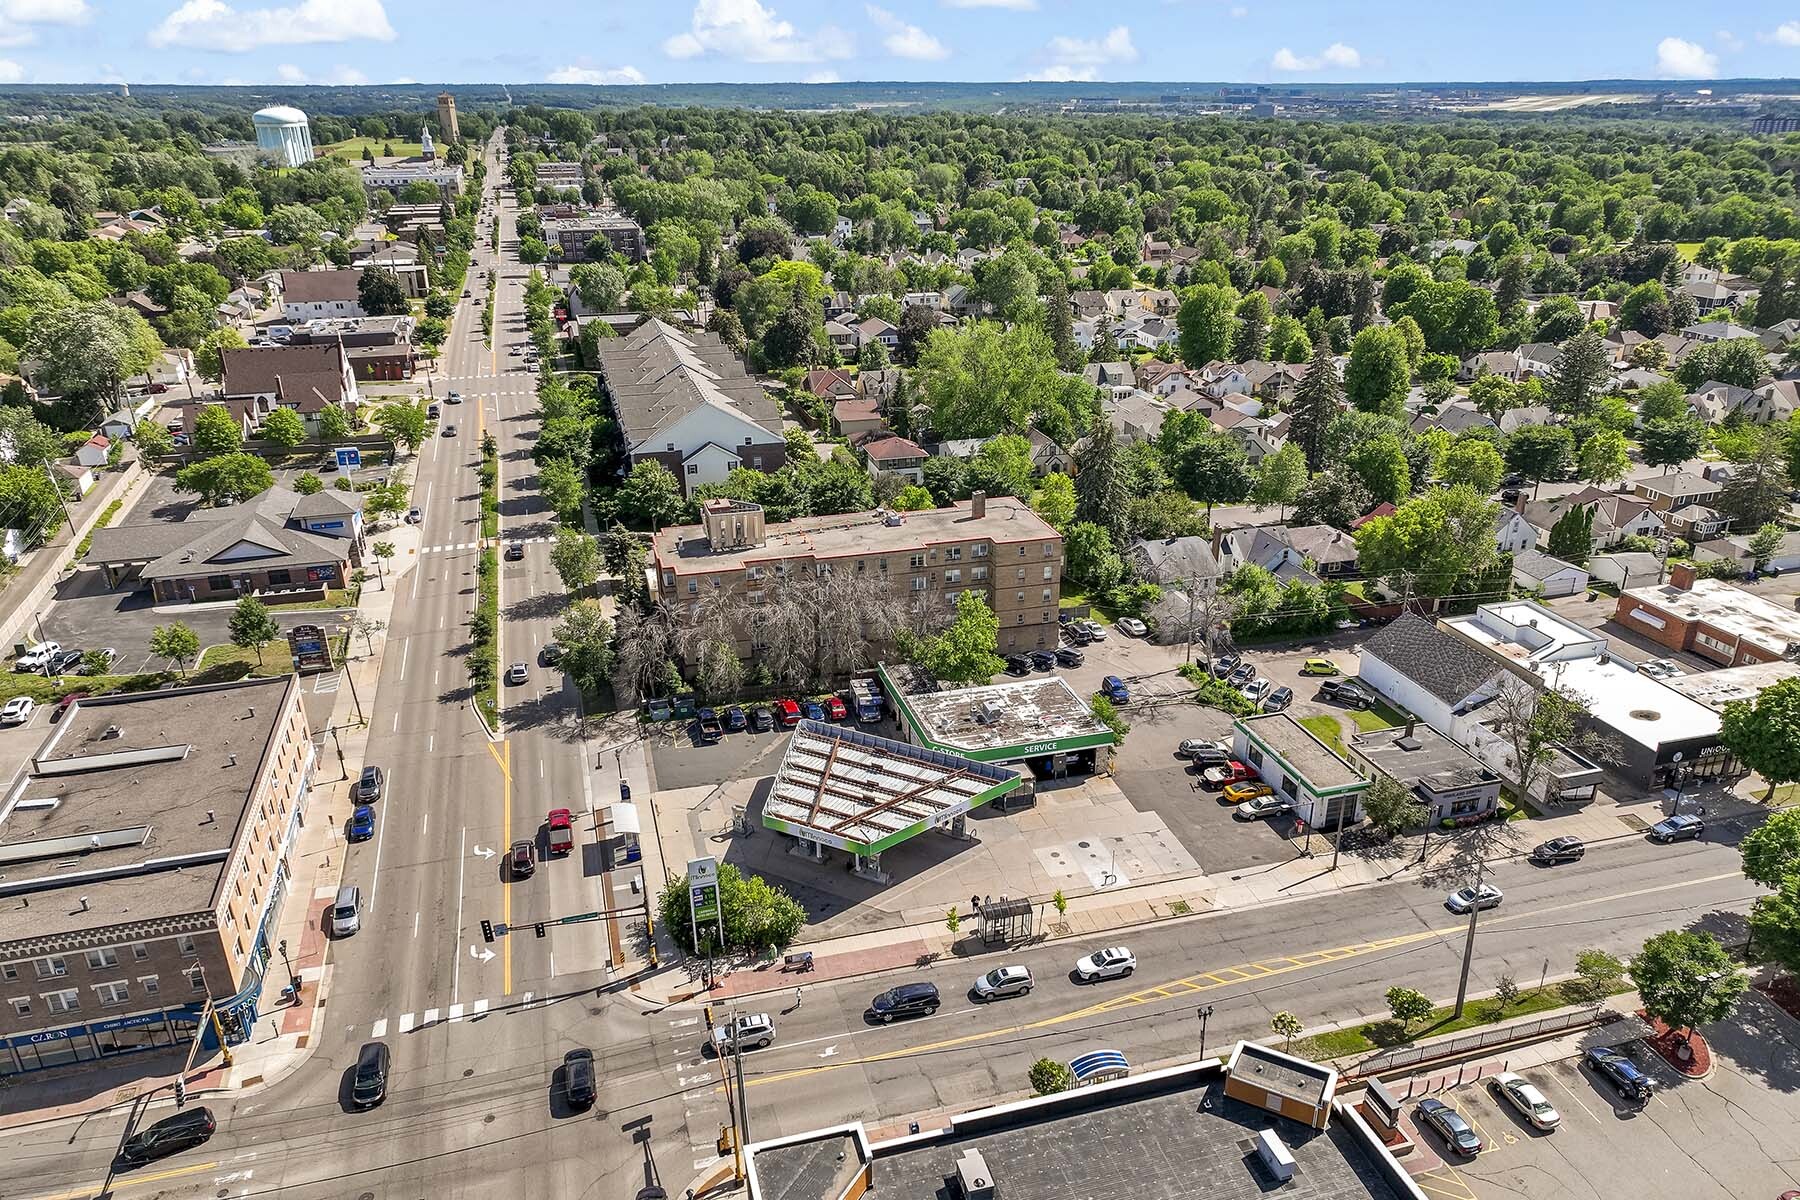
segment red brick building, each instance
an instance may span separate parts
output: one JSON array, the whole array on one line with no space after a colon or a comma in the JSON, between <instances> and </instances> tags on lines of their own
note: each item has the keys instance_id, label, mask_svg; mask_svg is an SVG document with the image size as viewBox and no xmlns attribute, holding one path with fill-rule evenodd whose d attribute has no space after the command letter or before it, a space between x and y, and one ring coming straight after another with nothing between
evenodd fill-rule
<instances>
[{"instance_id":1,"label":"red brick building","mask_svg":"<svg viewBox=\"0 0 1800 1200\"><path fill-rule=\"evenodd\" d=\"M1791 659L1800 652L1800 613L1718 580L1698 579L1692 566L1675 565L1668 584L1630 589L1619 597L1614 620L1670 650L1686 651L1726 667Z\"/></svg>"}]
</instances>

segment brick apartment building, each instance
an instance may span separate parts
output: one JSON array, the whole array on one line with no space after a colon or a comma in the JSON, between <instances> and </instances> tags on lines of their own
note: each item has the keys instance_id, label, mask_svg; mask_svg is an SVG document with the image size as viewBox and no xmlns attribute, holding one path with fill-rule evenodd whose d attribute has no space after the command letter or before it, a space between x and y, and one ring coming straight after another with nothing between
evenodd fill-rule
<instances>
[{"instance_id":1,"label":"brick apartment building","mask_svg":"<svg viewBox=\"0 0 1800 1200\"><path fill-rule=\"evenodd\" d=\"M586 258L588 244L597 239L606 241L613 250L633 262L643 262L648 256L647 241L642 227L634 220L616 211L587 212L581 211L565 216L545 216L541 221L543 241L560 246L564 261L580 261Z\"/></svg>"},{"instance_id":2,"label":"brick apartment building","mask_svg":"<svg viewBox=\"0 0 1800 1200\"><path fill-rule=\"evenodd\" d=\"M1668 584L1630 589L1620 595L1614 620L1669 649L1687 651L1726 667L1791 659L1800 653L1800 613L1722 581L1697 578L1693 566L1682 564L1672 567Z\"/></svg>"},{"instance_id":3,"label":"brick apartment building","mask_svg":"<svg viewBox=\"0 0 1800 1200\"><path fill-rule=\"evenodd\" d=\"M54 725L0 807L0 906L7 918L0 936L0 1076L188 1044L195 1035L209 993L230 1041L242 1040L256 1020L258 995L271 952L267 936L287 895L290 851L302 822L316 756L296 677L83 699Z\"/></svg>"},{"instance_id":4,"label":"brick apartment building","mask_svg":"<svg viewBox=\"0 0 1800 1200\"><path fill-rule=\"evenodd\" d=\"M963 591L978 590L999 619L998 650L1007 653L1056 648L1063 563L1062 536L1021 501L1011 497L991 499L979 495L945 508L903 513L882 511L814 517L766 525L760 505L723 498L704 502L701 525L664 528L654 536L652 560L657 596L679 610L718 588L754 607L771 581L784 576L814 574L822 565L882 579L895 605L929 604L949 620L957 598ZM746 622L736 650L749 661L760 654L753 623Z\"/></svg>"}]
</instances>

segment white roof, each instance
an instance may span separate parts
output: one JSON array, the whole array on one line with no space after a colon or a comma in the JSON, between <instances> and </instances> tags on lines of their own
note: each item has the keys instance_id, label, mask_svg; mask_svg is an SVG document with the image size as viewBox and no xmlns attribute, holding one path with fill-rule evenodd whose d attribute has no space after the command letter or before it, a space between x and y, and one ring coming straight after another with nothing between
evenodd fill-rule
<instances>
[{"instance_id":1,"label":"white roof","mask_svg":"<svg viewBox=\"0 0 1800 1200\"><path fill-rule=\"evenodd\" d=\"M1578 696L1593 717L1628 739L1653 749L1664 743L1717 735L1720 729L1719 715L1711 709L1609 656L1605 658L1586 658L1545 664L1544 681Z\"/></svg>"},{"instance_id":2,"label":"white roof","mask_svg":"<svg viewBox=\"0 0 1800 1200\"><path fill-rule=\"evenodd\" d=\"M257 111L252 118L254 124L304 124L308 122L306 114L299 109L289 106L273 106Z\"/></svg>"}]
</instances>

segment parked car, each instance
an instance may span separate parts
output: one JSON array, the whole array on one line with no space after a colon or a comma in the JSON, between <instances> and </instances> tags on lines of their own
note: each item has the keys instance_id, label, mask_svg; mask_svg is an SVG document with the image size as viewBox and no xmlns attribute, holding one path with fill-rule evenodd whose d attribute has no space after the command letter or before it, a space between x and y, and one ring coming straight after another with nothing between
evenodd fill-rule
<instances>
[{"instance_id":1,"label":"parked car","mask_svg":"<svg viewBox=\"0 0 1800 1200\"><path fill-rule=\"evenodd\" d=\"M765 1048L775 1040L775 1028L769 1013L742 1013L733 1015L728 1020L717 1025L711 1032L711 1043L716 1051L723 1053L735 1050L740 1051Z\"/></svg>"},{"instance_id":2,"label":"parked car","mask_svg":"<svg viewBox=\"0 0 1800 1200\"><path fill-rule=\"evenodd\" d=\"M1317 695L1321 700L1334 700L1347 707L1361 709L1372 707L1373 697L1357 682L1342 678L1326 679L1320 686Z\"/></svg>"},{"instance_id":3,"label":"parked car","mask_svg":"<svg viewBox=\"0 0 1800 1200\"><path fill-rule=\"evenodd\" d=\"M1435 1098L1427 1098L1419 1103L1415 1111L1420 1121L1434 1129L1454 1152L1469 1157L1479 1154L1483 1147L1483 1142L1466 1120L1450 1105Z\"/></svg>"},{"instance_id":4,"label":"parked car","mask_svg":"<svg viewBox=\"0 0 1800 1200\"><path fill-rule=\"evenodd\" d=\"M577 1048L566 1052L563 1063L563 1088L566 1101L572 1108L589 1108L597 1099L597 1084L593 1052L586 1048Z\"/></svg>"},{"instance_id":5,"label":"parked car","mask_svg":"<svg viewBox=\"0 0 1800 1200\"><path fill-rule=\"evenodd\" d=\"M650 720L658 722L669 720L673 713L672 703L666 698L651 698L644 701L645 714Z\"/></svg>"},{"instance_id":6,"label":"parked car","mask_svg":"<svg viewBox=\"0 0 1800 1200\"><path fill-rule=\"evenodd\" d=\"M375 835L375 810L369 805L359 805L353 811L347 826L346 837L348 841L355 842L368 840Z\"/></svg>"},{"instance_id":7,"label":"parked car","mask_svg":"<svg viewBox=\"0 0 1800 1200\"><path fill-rule=\"evenodd\" d=\"M1267 695L1262 706L1264 711L1271 712L1283 711L1290 706L1294 698L1293 690L1285 685L1276 688Z\"/></svg>"},{"instance_id":8,"label":"parked car","mask_svg":"<svg viewBox=\"0 0 1800 1200\"><path fill-rule=\"evenodd\" d=\"M0 726L21 725L29 722L35 709L35 703L30 697L19 696L7 701L0 709Z\"/></svg>"},{"instance_id":9,"label":"parked car","mask_svg":"<svg viewBox=\"0 0 1800 1200\"><path fill-rule=\"evenodd\" d=\"M1227 785L1222 791L1221 801L1237 804L1272 795L1275 790L1267 784L1260 781L1246 781Z\"/></svg>"},{"instance_id":10,"label":"parked car","mask_svg":"<svg viewBox=\"0 0 1800 1200\"><path fill-rule=\"evenodd\" d=\"M1530 855L1531 860L1542 865L1550 865L1578 861L1583 857L1585 850L1584 844L1580 838L1572 836L1559 836L1534 847Z\"/></svg>"},{"instance_id":11,"label":"parked car","mask_svg":"<svg viewBox=\"0 0 1800 1200\"><path fill-rule=\"evenodd\" d=\"M510 541L507 546L505 552L505 560L510 561L522 560L525 555L525 548L523 543L519 541Z\"/></svg>"},{"instance_id":12,"label":"parked car","mask_svg":"<svg viewBox=\"0 0 1800 1200\"><path fill-rule=\"evenodd\" d=\"M1067 667L1078 667L1084 664L1085 657L1079 649L1065 646L1054 650L1054 657L1057 664Z\"/></svg>"},{"instance_id":13,"label":"parked car","mask_svg":"<svg viewBox=\"0 0 1800 1200\"><path fill-rule=\"evenodd\" d=\"M733 705L727 708L724 715L726 729L731 732L737 732L745 730L748 725L748 716L742 707Z\"/></svg>"},{"instance_id":14,"label":"parked car","mask_svg":"<svg viewBox=\"0 0 1800 1200\"><path fill-rule=\"evenodd\" d=\"M1084 647L1090 644L1095 640L1088 632L1085 626L1072 623L1063 627L1062 634L1063 638L1075 647Z\"/></svg>"},{"instance_id":15,"label":"parked car","mask_svg":"<svg viewBox=\"0 0 1800 1200\"><path fill-rule=\"evenodd\" d=\"M824 698L822 702L827 718L833 721L843 721L848 714L848 709L843 700L834 694Z\"/></svg>"},{"instance_id":16,"label":"parked car","mask_svg":"<svg viewBox=\"0 0 1800 1200\"><path fill-rule=\"evenodd\" d=\"M1030 660L1025 655L1015 654L1006 656L1004 670L1006 674L1016 676L1026 676L1032 673L1032 666Z\"/></svg>"},{"instance_id":17,"label":"parked car","mask_svg":"<svg viewBox=\"0 0 1800 1200\"><path fill-rule=\"evenodd\" d=\"M71 673L79 667L83 657L83 651L72 648L63 650L51 657L48 661L46 669L49 675L62 675Z\"/></svg>"},{"instance_id":18,"label":"parked car","mask_svg":"<svg viewBox=\"0 0 1800 1200\"><path fill-rule=\"evenodd\" d=\"M1027 655L1034 670L1041 671L1052 670L1057 664L1057 657L1052 651L1038 650Z\"/></svg>"},{"instance_id":19,"label":"parked car","mask_svg":"<svg viewBox=\"0 0 1800 1200\"><path fill-rule=\"evenodd\" d=\"M1626 1099L1639 1104L1647 1102L1654 1092L1654 1084L1651 1078L1617 1048L1600 1046L1591 1048L1584 1053L1583 1061Z\"/></svg>"},{"instance_id":20,"label":"parked car","mask_svg":"<svg viewBox=\"0 0 1800 1200\"><path fill-rule=\"evenodd\" d=\"M1258 676L1242 687L1242 694L1253 703L1259 704L1271 691L1273 687L1272 682L1265 677Z\"/></svg>"},{"instance_id":21,"label":"parked car","mask_svg":"<svg viewBox=\"0 0 1800 1200\"><path fill-rule=\"evenodd\" d=\"M936 985L926 982L903 984L883 992L874 997L869 1007L869 1013L881 1022L890 1023L896 1019L933 1014L940 1005L940 997Z\"/></svg>"},{"instance_id":22,"label":"parked car","mask_svg":"<svg viewBox=\"0 0 1800 1200\"><path fill-rule=\"evenodd\" d=\"M72 707L88 697L90 693L79 691L65 694L57 703L50 718L52 723L57 723L65 716Z\"/></svg>"},{"instance_id":23,"label":"parked car","mask_svg":"<svg viewBox=\"0 0 1800 1200\"><path fill-rule=\"evenodd\" d=\"M413 507L408 510L404 521L409 524L417 524L422 523L423 517L422 509L417 507Z\"/></svg>"},{"instance_id":24,"label":"parked car","mask_svg":"<svg viewBox=\"0 0 1800 1200\"><path fill-rule=\"evenodd\" d=\"M527 681L529 672L527 665L523 662L514 662L508 667L504 681L509 685L521 685Z\"/></svg>"},{"instance_id":25,"label":"parked car","mask_svg":"<svg viewBox=\"0 0 1800 1200\"><path fill-rule=\"evenodd\" d=\"M1105 640L1109 634L1106 627L1101 623L1091 619L1086 619L1080 623L1091 638L1096 641Z\"/></svg>"},{"instance_id":26,"label":"parked car","mask_svg":"<svg viewBox=\"0 0 1800 1200\"><path fill-rule=\"evenodd\" d=\"M378 801L382 798L385 778L382 767L375 765L369 765L364 767L353 790L353 799L360 802L367 803Z\"/></svg>"},{"instance_id":27,"label":"parked car","mask_svg":"<svg viewBox=\"0 0 1800 1200\"><path fill-rule=\"evenodd\" d=\"M1526 1122L1535 1128L1544 1131L1554 1130L1560 1123L1560 1116L1538 1088L1518 1074L1511 1072L1501 1072L1490 1079L1489 1086L1495 1096L1512 1106Z\"/></svg>"},{"instance_id":28,"label":"parked car","mask_svg":"<svg viewBox=\"0 0 1800 1200\"><path fill-rule=\"evenodd\" d=\"M123 1143L117 1153L116 1162L123 1167L139 1166L203 1144L216 1132L216 1120L210 1108L202 1106L176 1113L153 1123L135 1133Z\"/></svg>"},{"instance_id":29,"label":"parked car","mask_svg":"<svg viewBox=\"0 0 1800 1200\"><path fill-rule=\"evenodd\" d=\"M1135 969L1135 955L1127 948L1121 946L1102 949L1078 959L1074 966L1074 974L1080 982L1091 982L1103 979L1128 977Z\"/></svg>"},{"instance_id":30,"label":"parked car","mask_svg":"<svg viewBox=\"0 0 1800 1200\"><path fill-rule=\"evenodd\" d=\"M1485 910L1498 907L1503 899L1503 891L1492 885L1484 882L1477 887L1472 885L1458 889L1446 896L1445 907L1457 914L1467 913L1473 909Z\"/></svg>"},{"instance_id":31,"label":"parked car","mask_svg":"<svg viewBox=\"0 0 1800 1200\"><path fill-rule=\"evenodd\" d=\"M1689 840L1699 838L1704 831L1704 823L1699 817L1692 814L1677 814L1656 823L1648 829L1648 836L1651 840L1665 843L1680 840Z\"/></svg>"},{"instance_id":32,"label":"parked car","mask_svg":"<svg viewBox=\"0 0 1800 1200\"><path fill-rule=\"evenodd\" d=\"M1680 676L1686 674L1679 665L1668 659L1652 659L1639 665L1638 670L1642 673L1652 678L1663 679Z\"/></svg>"},{"instance_id":33,"label":"parked car","mask_svg":"<svg viewBox=\"0 0 1800 1200\"><path fill-rule=\"evenodd\" d=\"M817 699L808 699L802 702L802 708L806 720L821 721L825 720L825 711L823 706Z\"/></svg>"},{"instance_id":34,"label":"parked car","mask_svg":"<svg viewBox=\"0 0 1800 1200\"><path fill-rule=\"evenodd\" d=\"M1211 739L1191 738L1183 740L1178 746L1176 752L1179 757L1190 758L1209 751L1217 753L1224 753L1223 748L1219 742Z\"/></svg>"},{"instance_id":35,"label":"parked car","mask_svg":"<svg viewBox=\"0 0 1800 1200\"><path fill-rule=\"evenodd\" d=\"M100 668L96 670L83 670L85 675L103 674L109 671L118 658L118 653L116 649L111 647L103 647L88 653L94 656L94 665Z\"/></svg>"},{"instance_id":36,"label":"parked car","mask_svg":"<svg viewBox=\"0 0 1800 1200\"><path fill-rule=\"evenodd\" d=\"M546 843L549 855L562 855L572 852L574 840L571 811L566 808L557 808L549 811L546 820Z\"/></svg>"},{"instance_id":37,"label":"parked car","mask_svg":"<svg viewBox=\"0 0 1800 1200\"><path fill-rule=\"evenodd\" d=\"M1256 676L1256 670L1253 664L1240 660L1227 677L1228 682L1235 686L1241 688L1250 683Z\"/></svg>"},{"instance_id":38,"label":"parked car","mask_svg":"<svg viewBox=\"0 0 1800 1200\"><path fill-rule=\"evenodd\" d=\"M17 658L14 668L16 672L36 672L43 671L50 660L60 653L62 648L58 642L46 641L29 646L26 651Z\"/></svg>"},{"instance_id":39,"label":"parked car","mask_svg":"<svg viewBox=\"0 0 1800 1200\"><path fill-rule=\"evenodd\" d=\"M1034 982L1029 968L1022 965L1006 965L994 969L978 978L973 985L972 992L975 999L985 1001L1028 994L1031 990Z\"/></svg>"},{"instance_id":40,"label":"parked car","mask_svg":"<svg viewBox=\"0 0 1800 1200\"><path fill-rule=\"evenodd\" d=\"M1237 670L1241 663L1241 657L1235 653L1221 656L1213 660L1211 670L1214 677L1220 679L1227 679Z\"/></svg>"},{"instance_id":41,"label":"parked car","mask_svg":"<svg viewBox=\"0 0 1800 1200\"><path fill-rule=\"evenodd\" d=\"M1115 675L1104 676L1100 690L1110 700L1116 704L1128 703L1130 698L1129 690L1121 679Z\"/></svg>"},{"instance_id":42,"label":"parked car","mask_svg":"<svg viewBox=\"0 0 1800 1200\"><path fill-rule=\"evenodd\" d=\"M1334 676L1339 674L1339 669L1336 663L1327 658L1315 658L1306 659L1300 669L1300 674L1308 676Z\"/></svg>"},{"instance_id":43,"label":"parked car","mask_svg":"<svg viewBox=\"0 0 1800 1200\"><path fill-rule=\"evenodd\" d=\"M801 707L792 699L781 699L774 702L773 707L775 718L782 727L789 728L796 726L801 718Z\"/></svg>"},{"instance_id":44,"label":"parked car","mask_svg":"<svg viewBox=\"0 0 1800 1200\"><path fill-rule=\"evenodd\" d=\"M1276 794L1270 793L1239 803L1234 810L1234 817L1251 821L1280 815L1293 811L1296 803L1290 798Z\"/></svg>"},{"instance_id":45,"label":"parked car","mask_svg":"<svg viewBox=\"0 0 1800 1200\"><path fill-rule=\"evenodd\" d=\"M1225 764L1207 769L1203 772L1202 778L1204 783L1216 788L1223 788L1229 785L1256 778L1257 773L1238 760L1228 760Z\"/></svg>"},{"instance_id":46,"label":"parked car","mask_svg":"<svg viewBox=\"0 0 1800 1200\"><path fill-rule=\"evenodd\" d=\"M507 859L510 875L514 880L529 878L535 873L535 848L532 841L521 839L513 843L509 850Z\"/></svg>"},{"instance_id":47,"label":"parked car","mask_svg":"<svg viewBox=\"0 0 1800 1200\"><path fill-rule=\"evenodd\" d=\"M698 740L707 743L717 742L723 735L723 723L715 708L705 707L698 710L696 717L696 725Z\"/></svg>"},{"instance_id":48,"label":"parked car","mask_svg":"<svg viewBox=\"0 0 1800 1200\"><path fill-rule=\"evenodd\" d=\"M750 728L758 732L768 732L774 728L775 720L769 709L763 706L756 706L749 711Z\"/></svg>"},{"instance_id":49,"label":"parked car","mask_svg":"<svg viewBox=\"0 0 1800 1200\"><path fill-rule=\"evenodd\" d=\"M1120 632L1128 636L1141 638L1146 636L1148 632L1147 626L1142 620L1132 617L1122 617L1115 623Z\"/></svg>"}]
</instances>

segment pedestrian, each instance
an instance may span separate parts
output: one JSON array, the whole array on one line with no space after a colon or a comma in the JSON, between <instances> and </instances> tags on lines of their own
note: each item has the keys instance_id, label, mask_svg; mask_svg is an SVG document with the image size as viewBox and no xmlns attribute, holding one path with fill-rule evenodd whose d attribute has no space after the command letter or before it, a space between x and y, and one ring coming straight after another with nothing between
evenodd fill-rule
<instances>
[{"instance_id":1,"label":"pedestrian","mask_svg":"<svg viewBox=\"0 0 1800 1200\"><path fill-rule=\"evenodd\" d=\"M796 987L795 1000L795 1009L797 1010L801 1007L802 999L802 990L800 987Z\"/></svg>"}]
</instances>

